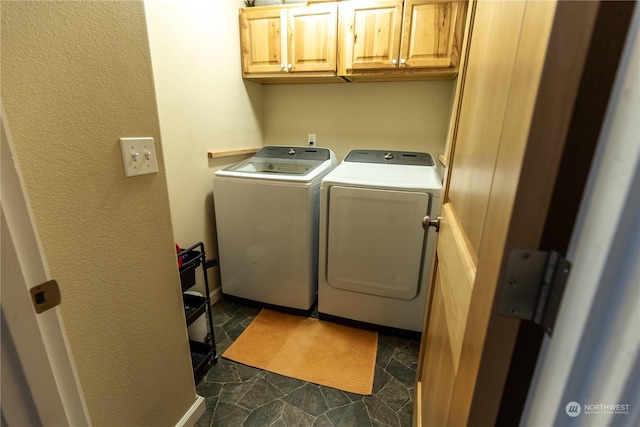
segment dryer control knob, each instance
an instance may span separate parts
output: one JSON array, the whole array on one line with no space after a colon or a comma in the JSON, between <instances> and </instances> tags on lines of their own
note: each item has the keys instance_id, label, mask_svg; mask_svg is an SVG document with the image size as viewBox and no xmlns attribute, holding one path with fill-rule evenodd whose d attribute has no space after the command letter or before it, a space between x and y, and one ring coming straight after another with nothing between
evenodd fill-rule
<instances>
[{"instance_id":1,"label":"dryer control knob","mask_svg":"<svg viewBox=\"0 0 640 427\"><path fill-rule=\"evenodd\" d=\"M288 154L291 155L295 155L296 152L295 149L291 148L290 150L289 148Z\"/></svg>"},{"instance_id":2,"label":"dryer control knob","mask_svg":"<svg viewBox=\"0 0 640 427\"><path fill-rule=\"evenodd\" d=\"M393 153L389 152L388 152L384 154L384 158L387 160L390 160L394 158L394 157Z\"/></svg>"}]
</instances>

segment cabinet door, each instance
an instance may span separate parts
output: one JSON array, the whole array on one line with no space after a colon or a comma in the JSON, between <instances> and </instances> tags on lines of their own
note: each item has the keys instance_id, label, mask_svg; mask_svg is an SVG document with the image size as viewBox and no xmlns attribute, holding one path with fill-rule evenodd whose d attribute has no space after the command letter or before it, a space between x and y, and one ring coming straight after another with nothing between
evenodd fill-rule
<instances>
[{"instance_id":1,"label":"cabinet door","mask_svg":"<svg viewBox=\"0 0 640 427\"><path fill-rule=\"evenodd\" d=\"M288 60L287 67L289 72L322 71L336 71L337 21L337 4L319 4L300 8L293 8L288 11Z\"/></svg>"},{"instance_id":2,"label":"cabinet door","mask_svg":"<svg viewBox=\"0 0 640 427\"><path fill-rule=\"evenodd\" d=\"M457 52L455 43L456 21L459 5L458 1L444 0L405 0L400 61L400 66L419 68L446 68L452 66L457 66Z\"/></svg>"},{"instance_id":3,"label":"cabinet door","mask_svg":"<svg viewBox=\"0 0 640 427\"><path fill-rule=\"evenodd\" d=\"M243 74L268 73L284 73L287 64L286 47L286 11L277 8L253 9L240 9L240 16L242 62Z\"/></svg>"},{"instance_id":4,"label":"cabinet door","mask_svg":"<svg viewBox=\"0 0 640 427\"><path fill-rule=\"evenodd\" d=\"M342 50L341 55L340 74L348 74L347 70L380 69L393 69L397 68L399 52L402 20L402 0L395 0L359 1L340 2L340 25L341 37L340 43Z\"/></svg>"}]
</instances>

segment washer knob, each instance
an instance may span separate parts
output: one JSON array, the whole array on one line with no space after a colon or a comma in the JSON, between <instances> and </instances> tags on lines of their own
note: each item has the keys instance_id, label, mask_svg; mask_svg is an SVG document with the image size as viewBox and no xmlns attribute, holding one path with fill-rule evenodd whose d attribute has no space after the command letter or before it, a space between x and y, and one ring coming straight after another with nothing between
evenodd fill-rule
<instances>
[{"instance_id":1,"label":"washer knob","mask_svg":"<svg viewBox=\"0 0 640 427\"><path fill-rule=\"evenodd\" d=\"M394 157L393 153L389 152L388 152L384 154L384 158L387 160L390 160L394 158Z\"/></svg>"},{"instance_id":2,"label":"washer knob","mask_svg":"<svg viewBox=\"0 0 640 427\"><path fill-rule=\"evenodd\" d=\"M296 152L295 149L291 148L290 150L289 148L288 154L291 155L295 155Z\"/></svg>"}]
</instances>

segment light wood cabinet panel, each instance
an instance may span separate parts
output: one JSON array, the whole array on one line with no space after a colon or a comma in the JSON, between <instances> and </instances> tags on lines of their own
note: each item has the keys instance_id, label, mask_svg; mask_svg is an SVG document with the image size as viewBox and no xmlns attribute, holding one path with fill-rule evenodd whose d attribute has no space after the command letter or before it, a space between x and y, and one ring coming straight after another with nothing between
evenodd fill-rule
<instances>
[{"instance_id":1,"label":"light wood cabinet panel","mask_svg":"<svg viewBox=\"0 0 640 427\"><path fill-rule=\"evenodd\" d=\"M240 9L240 29L243 78L254 79L262 83L283 82L293 82L299 79L314 81L343 81L336 74L337 28L337 3L323 3L310 5L270 6Z\"/></svg>"},{"instance_id":2,"label":"light wood cabinet panel","mask_svg":"<svg viewBox=\"0 0 640 427\"><path fill-rule=\"evenodd\" d=\"M240 9L241 50L243 75L266 73L279 73L283 71L282 67L286 62L286 38L282 38L286 30L286 11L278 8L258 8L248 10Z\"/></svg>"},{"instance_id":3,"label":"light wood cabinet panel","mask_svg":"<svg viewBox=\"0 0 640 427\"><path fill-rule=\"evenodd\" d=\"M456 19L460 4L456 1L439 1L405 0L402 42L400 58L400 66L406 67L441 68L458 67L458 47L456 43Z\"/></svg>"},{"instance_id":4,"label":"light wood cabinet panel","mask_svg":"<svg viewBox=\"0 0 640 427\"><path fill-rule=\"evenodd\" d=\"M387 80L452 78L457 75L460 51L463 37L467 4L466 0L382 0L356 0L339 3L339 31L338 74L355 81L360 80L374 81Z\"/></svg>"},{"instance_id":5,"label":"light wood cabinet panel","mask_svg":"<svg viewBox=\"0 0 640 427\"><path fill-rule=\"evenodd\" d=\"M288 46L289 62L292 66L289 72L325 71L336 72L337 28L337 6L333 4L320 4L311 7L297 8L289 10L288 19L288 31L289 35Z\"/></svg>"},{"instance_id":6,"label":"light wood cabinet panel","mask_svg":"<svg viewBox=\"0 0 640 427\"><path fill-rule=\"evenodd\" d=\"M341 4L339 15L341 34L340 45L343 49L340 55L340 74L348 74L348 70L369 69L396 69L399 52L402 20L402 0L383 0L381 1L350 1Z\"/></svg>"}]
</instances>

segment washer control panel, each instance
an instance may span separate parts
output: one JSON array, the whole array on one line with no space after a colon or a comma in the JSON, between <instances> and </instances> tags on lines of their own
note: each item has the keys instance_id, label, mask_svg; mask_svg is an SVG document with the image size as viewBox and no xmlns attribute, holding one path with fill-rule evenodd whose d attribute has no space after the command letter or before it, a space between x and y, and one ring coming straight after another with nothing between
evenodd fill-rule
<instances>
[{"instance_id":1,"label":"washer control panel","mask_svg":"<svg viewBox=\"0 0 640 427\"><path fill-rule=\"evenodd\" d=\"M412 152L383 150L353 150L344 159L345 162L373 163L386 164L410 165L425 166L434 166L435 163L431 154L422 152Z\"/></svg>"},{"instance_id":2,"label":"washer control panel","mask_svg":"<svg viewBox=\"0 0 640 427\"><path fill-rule=\"evenodd\" d=\"M307 160L324 161L330 159L330 150L326 148L315 148L303 146L264 146L253 156L260 158L292 159L301 160Z\"/></svg>"}]
</instances>

